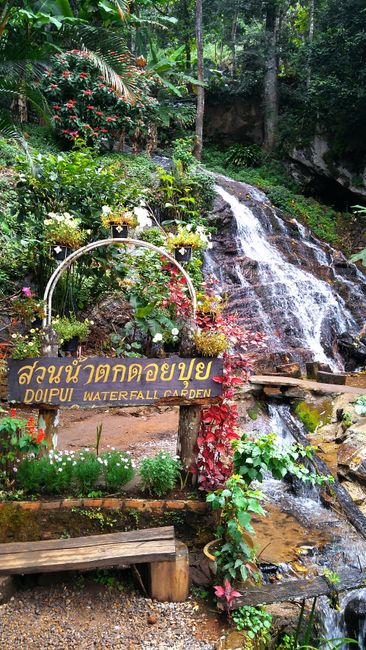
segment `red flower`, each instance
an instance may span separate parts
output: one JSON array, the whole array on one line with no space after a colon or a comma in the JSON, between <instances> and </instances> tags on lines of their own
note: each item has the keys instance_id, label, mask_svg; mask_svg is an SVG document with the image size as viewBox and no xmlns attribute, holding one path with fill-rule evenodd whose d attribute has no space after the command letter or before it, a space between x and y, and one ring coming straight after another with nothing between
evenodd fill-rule
<instances>
[{"instance_id":1,"label":"red flower","mask_svg":"<svg viewBox=\"0 0 366 650\"><path fill-rule=\"evenodd\" d=\"M78 137L79 133L78 131L72 131L74 132L70 132L70 136L74 138Z\"/></svg>"},{"instance_id":2,"label":"red flower","mask_svg":"<svg viewBox=\"0 0 366 650\"><path fill-rule=\"evenodd\" d=\"M77 119L78 116L76 115L70 115L69 118L72 119Z\"/></svg>"},{"instance_id":3,"label":"red flower","mask_svg":"<svg viewBox=\"0 0 366 650\"><path fill-rule=\"evenodd\" d=\"M92 105L87 105L87 107L85 108L92 110L94 110L94 106Z\"/></svg>"},{"instance_id":4,"label":"red flower","mask_svg":"<svg viewBox=\"0 0 366 650\"><path fill-rule=\"evenodd\" d=\"M25 426L26 426L27 432L29 435L33 436L35 429L35 421L33 417L34 416L30 416Z\"/></svg>"},{"instance_id":5,"label":"red flower","mask_svg":"<svg viewBox=\"0 0 366 650\"><path fill-rule=\"evenodd\" d=\"M114 118L112 117L108 117L107 116L106 121L113 122L114 120Z\"/></svg>"},{"instance_id":6,"label":"red flower","mask_svg":"<svg viewBox=\"0 0 366 650\"><path fill-rule=\"evenodd\" d=\"M58 89L58 86L55 84L50 84L50 88L57 89Z\"/></svg>"},{"instance_id":7,"label":"red flower","mask_svg":"<svg viewBox=\"0 0 366 650\"><path fill-rule=\"evenodd\" d=\"M10 412L10 416L11 418L15 418L16 416L16 410L15 408L11 408Z\"/></svg>"},{"instance_id":8,"label":"red flower","mask_svg":"<svg viewBox=\"0 0 366 650\"><path fill-rule=\"evenodd\" d=\"M104 113L100 111L96 111L96 113L95 114L99 116L102 116L103 114Z\"/></svg>"},{"instance_id":9,"label":"red flower","mask_svg":"<svg viewBox=\"0 0 366 650\"><path fill-rule=\"evenodd\" d=\"M67 70L66 70L64 72L63 70L62 76L65 78L69 78L67 77L71 76L71 72Z\"/></svg>"},{"instance_id":10,"label":"red flower","mask_svg":"<svg viewBox=\"0 0 366 650\"><path fill-rule=\"evenodd\" d=\"M89 73L83 72L82 71L79 75L79 77L83 79L88 77L89 75Z\"/></svg>"},{"instance_id":11,"label":"red flower","mask_svg":"<svg viewBox=\"0 0 366 650\"><path fill-rule=\"evenodd\" d=\"M63 129L62 132L66 134L69 134L69 130L67 129Z\"/></svg>"},{"instance_id":12,"label":"red flower","mask_svg":"<svg viewBox=\"0 0 366 650\"><path fill-rule=\"evenodd\" d=\"M61 106L56 105L51 107L53 108L51 109L57 110L61 109Z\"/></svg>"},{"instance_id":13,"label":"red flower","mask_svg":"<svg viewBox=\"0 0 366 650\"><path fill-rule=\"evenodd\" d=\"M39 444L44 440L46 439L46 436L44 431L41 427L38 431L36 439L36 443Z\"/></svg>"},{"instance_id":14,"label":"red flower","mask_svg":"<svg viewBox=\"0 0 366 650\"><path fill-rule=\"evenodd\" d=\"M108 133L108 130L106 129L101 129L101 132L104 133Z\"/></svg>"},{"instance_id":15,"label":"red flower","mask_svg":"<svg viewBox=\"0 0 366 650\"><path fill-rule=\"evenodd\" d=\"M93 91L89 89L85 90L83 92L84 95L89 96L93 94Z\"/></svg>"}]
</instances>

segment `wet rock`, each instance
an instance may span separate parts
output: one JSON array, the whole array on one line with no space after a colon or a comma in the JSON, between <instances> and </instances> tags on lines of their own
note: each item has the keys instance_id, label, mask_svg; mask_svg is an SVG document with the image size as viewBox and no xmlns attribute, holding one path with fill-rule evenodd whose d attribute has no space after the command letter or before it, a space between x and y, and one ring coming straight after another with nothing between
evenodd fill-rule
<instances>
[{"instance_id":1,"label":"wet rock","mask_svg":"<svg viewBox=\"0 0 366 650\"><path fill-rule=\"evenodd\" d=\"M356 505L362 505L366 500L366 491L359 485L353 482L349 481L343 481L342 485L348 492Z\"/></svg>"},{"instance_id":2,"label":"wet rock","mask_svg":"<svg viewBox=\"0 0 366 650\"><path fill-rule=\"evenodd\" d=\"M339 471L342 476L357 478L362 482L366 482L366 423L354 425L347 430L347 438L341 445L338 452L338 459Z\"/></svg>"},{"instance_id":3,"label":"wet rock","mask_svg":"<svg viewBox=\"0 0 366 650\"><path fill-rule=\"evenodd\" d=\"M353 639L357 639L359 643L358 648L366 648L366 600L358 597L350 599L345 608L344 616L347 632L347 636ZM358 646L352 645L353 648Z\"/></svg>"},{"instance_id":4,"label":"wet rock","mask_svg":"<svg viewBox=\"0 0 366 650\"><path fill-rule=\"evenodd\" d=\"M345 369L349 371L355 370L357 367L366 363L366 345L355 336L348 332L343 332L337 339L337 344L340 351L346 362Z\"/></svg>"}]
</instances>

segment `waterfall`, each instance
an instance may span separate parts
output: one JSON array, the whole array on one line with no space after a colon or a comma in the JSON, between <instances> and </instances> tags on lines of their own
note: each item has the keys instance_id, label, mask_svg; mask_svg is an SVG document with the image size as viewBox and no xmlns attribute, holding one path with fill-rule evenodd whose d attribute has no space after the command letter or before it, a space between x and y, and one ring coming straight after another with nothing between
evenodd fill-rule
<instances>
[{"instance_id":1,"label":"waterfall","mask_svg":"<svg viewBox=\"0 0 366 650\"><path fill-rule=\"evenodd\" d=\"M352 312L342 295L357 294L357 301L366 311L366 298L360 287L362 282L360 277L358 284L340 276L332 266L332 250L330 246L321 244L306 228L293 219L290 234L288 223L281 219L262 193L243 184L236 185L242 185L246 192L246 201L238 198L220 185L216 185L216 192L230 208L236 229L237 258L227 266L214 257L218 254L216 245L209 258L209 267L219 269L219 279L229 296L229 303L249 327L265 332L268 338L268 346L271 350L294 351L304 351L303 358L327 363L334 369L342 369L342 361L336 350L336 337L346 331L356 334L360 328L362 316ZM338 292L334 285L341 285L342 292Z\"/></svg>"}]
</instances>

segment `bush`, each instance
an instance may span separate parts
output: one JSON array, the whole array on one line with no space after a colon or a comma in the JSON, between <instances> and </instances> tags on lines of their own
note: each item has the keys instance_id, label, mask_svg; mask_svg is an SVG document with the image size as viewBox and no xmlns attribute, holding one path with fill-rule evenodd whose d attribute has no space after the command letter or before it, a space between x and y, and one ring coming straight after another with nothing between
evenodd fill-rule
<instances>
[{"instance_id":1,"label":"bush","mask_svg":"<svg viewBox=\"0 0 366 650\"><path fill-rule=\"evenodd\" d=\"M51 60L52 69L48 70L42 82L42 88L46 95L54 113L54 123L58 133L63 139L73 142L80 138L90 146L100 147L106 143L110 148L122 132L133 137L138 129L139 137L147 134L149 123L156 121L157 100L150 96L150 83L144 71L130 64L127 55L114 54L111 66L129 76L130 82L134 87L134 100L126 95L119 95L103 75L90 54L84 51L74 50L55 55Z\"/></svg>"},{"instance_id":2,"label":"bush","mask_svg":"<svg viewBox=\"0 0 366 650\"><path fill-rule=\"evenodd\" d=\"M47 494L63 494L71 491L73 472L74 454L71 452L64 452L50 451L50 453L38 459L34 458L33 459L27 458L20 462L17 469L16 478L17 485L26 492L34 494L42 493Z\"/></svg>"},{"instance_id":3,"label":"bush","mask_svg":"<svg viewBox=\"0 0 366 650\"><path fill-rule=\"evenodd\" d=\"M179 460L171 456L166 452L160 451L155 457L142 459L140 467L141 486L143 490L148 492L152 496L156 496L160 497L166 494L173 489L180 474L182 467Z\"/></svg>"},{"instance_id":4,"label":"bush","mask_svg":"<svg viewBox=\"0 0 366 650\"><path fill-rule=\"evenodd\" d=\"M263 162L263 153L261 147L255 144L246 146L242 144L235 144L228 149L225 158L225 162L234 166L235 167L257 167Z\"/></svg>"},{"instance_id":5,"label":"bush","mask_svg":"<svg viewBox=\"0 0 366 650\"><path fill-rule=\"evenodd\" d=\"M108 489L113 491L118 490L132 479L134 475L134 464L128 453L113 450L101 454L100 459L103 474L106 486Z\"/></svg>"},{"instance_id":6,"label":"bush","mask_svg":"<svg viewBox=\"0 0 366 650\"><path fill-rule=\"evenodd\" d=\"M82 451L75 461L74 470L74 477L78 494L87 495L95 489L102 471L101 460L97 457L96 452Z\"/></svg>"}]
</instances>

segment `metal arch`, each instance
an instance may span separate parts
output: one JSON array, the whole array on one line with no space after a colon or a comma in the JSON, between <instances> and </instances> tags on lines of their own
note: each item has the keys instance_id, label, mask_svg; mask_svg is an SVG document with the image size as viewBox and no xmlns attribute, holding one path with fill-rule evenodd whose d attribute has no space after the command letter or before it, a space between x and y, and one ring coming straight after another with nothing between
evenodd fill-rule
<instances>
[{"instance_id":1,"label":"metal arch","mask_svg":"<svg viewBox=\"0 0 366 650\"><path fill-rule=\"evenodd\" d=\"M111 245L123 245L127 244L144 247L152 250L167 258L172 263L177 267L186 280L192 303L193 318L195 318L197 306L197 302L196 293L191 279L182 266L164 249L156 246L148 242L128 238L124 239L120 238L110 238L112 239L99 240L88 244L70 254L54 271L49 280L44 293L45 311L45 316L43 320L43 327L51 325L52 319L52 302L53 294L59 279L63 272L72 265L72 263L84 254L96 248Z\"/></svg>"}]
</instances>

